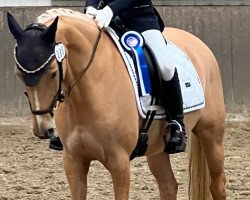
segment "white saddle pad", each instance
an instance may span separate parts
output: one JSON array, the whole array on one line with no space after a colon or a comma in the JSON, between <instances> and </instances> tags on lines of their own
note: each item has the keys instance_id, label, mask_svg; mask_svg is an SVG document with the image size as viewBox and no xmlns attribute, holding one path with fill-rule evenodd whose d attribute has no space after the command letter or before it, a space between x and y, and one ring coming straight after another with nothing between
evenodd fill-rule
<instances>
[{"instance_id":1,"label":"white saddle pad","mask_svg":"<svg viewBox=\"0 0 250 200\"><path fill-rule=\"evenodd\" d=\"M184 113L194 111L205 107L205 101L203 89L199 78L195 68L191 61L188 57L182 50L172 43L168 41L167 44L167 48L169 48L169 52L171 52L171 56L175 66L177 69L180 81L181 88L183 99L183 109ZM165 117L164 109L160 106L152 106L150 105L152 97L149 95L143 97L139 97L138 90L138 84L144 84L142 83L138 83L137 76L135 75L136 71L134 67L135 67L132 59L128 53L124 50L119 41L119 38L115 32L112 28L108 28L107 31L115 43L121 54L127 67L134 89L138 110L142 118L146 118L146 114L148 110L157 110L156 114L155 119L161 119Z\"/></svg>"}]
</instances>

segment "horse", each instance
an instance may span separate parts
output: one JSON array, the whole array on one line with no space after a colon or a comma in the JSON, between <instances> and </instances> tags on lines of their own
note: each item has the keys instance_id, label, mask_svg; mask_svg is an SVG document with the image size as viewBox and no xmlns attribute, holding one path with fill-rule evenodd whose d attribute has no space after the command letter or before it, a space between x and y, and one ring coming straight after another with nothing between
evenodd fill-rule
<instances>
[{"instance_id":1,"label":"horse","mask_svg":"<svg viewBox=\"0 0 250 200\"><path fill-rule=\"evenodd\" d=\"M142 120L138 112L133 87L123 60L116 47L106 32L98 29L94 20L88 18L83 14L68 10L56 9L38 17L45 27L36 29L22 29L14 17L9 13L8 18L9 29L17 42L15 54L16 67L15 72L23 81L33 115L33 129L34 135L42 139L48 139L57 131L63 144L63 161L65 172L70 188L72 200L82 200L87 198L87 177L91 161L96 160L102 163L112 176L115 200L128 200L130 183L130 156L138 142L138 131ZM188 150L190 155L189 164L189 199L196 200L205 200L209 199L220 200L226 199L224 164L224 150L223 141L225 130L225 110L222 85L218 63L210 49L199 39L186 31L174 28L165 28L163 34L165 38L175 44L187 54L196 68L204 91L206 106L202 109L185 114L184 120L189 140ZM164 150L163 132L166 120L154 120L148 132L148 148L145 154L150 171L157 180L161 200L171 200L177 198L178 185L171 167L170 156ZM53 51L56 43L61 43L64 47L61 65L56 59ZM62 100L58 105L58 100Z\"/></svg>"}]
</instances>

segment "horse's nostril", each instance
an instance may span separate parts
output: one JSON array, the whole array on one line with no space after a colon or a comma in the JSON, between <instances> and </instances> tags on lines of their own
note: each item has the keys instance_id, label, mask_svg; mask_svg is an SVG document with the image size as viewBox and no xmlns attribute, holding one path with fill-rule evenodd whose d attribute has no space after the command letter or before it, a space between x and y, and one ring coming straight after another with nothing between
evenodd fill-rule
<instances>
[{"instance_id":1,"label":"horse's nostril","mask_svg":"<svg viewBox=\"0 0 250 200\"><path fill-rule=\"evenodd\" d=\"M53 137L54 135L54 128L50 128L49 130L48 128L48 135L49 137Z\"/></svg>"}]
</instances>

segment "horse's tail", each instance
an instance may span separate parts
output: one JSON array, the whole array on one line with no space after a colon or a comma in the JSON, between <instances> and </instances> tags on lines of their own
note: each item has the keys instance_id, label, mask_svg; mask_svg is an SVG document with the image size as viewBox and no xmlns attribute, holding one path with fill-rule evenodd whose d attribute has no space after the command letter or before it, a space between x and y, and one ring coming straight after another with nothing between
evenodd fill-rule
<instances>
[{"instance_id":1,"label":"horse's tail","mask_svg":"<svg viewBox=\"0 0 250 200\"><path fill-rule=\"evenodd\" d=\"M208 168L205 154L204 149L201 144L197 136L192 133L191 133L189 137L189 159L189 190L189 199L192 200L208 200L212 199L211 193L210 190L210 177Z\"/></svg>"}]
</instances>

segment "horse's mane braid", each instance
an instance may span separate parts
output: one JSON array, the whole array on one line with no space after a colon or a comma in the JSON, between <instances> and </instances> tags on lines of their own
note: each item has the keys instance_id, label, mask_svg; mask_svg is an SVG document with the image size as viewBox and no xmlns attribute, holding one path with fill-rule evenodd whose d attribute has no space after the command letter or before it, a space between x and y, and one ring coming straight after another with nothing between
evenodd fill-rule
<instances>
[{"instance_id":1,"label":"horse's mane braid","mask_svg":"<svg viewBox=\"0 0 250 200\"><path fill-rule=\"evenodd\" d=\"M48 10L44 13L37 17L37 22L39 23L43 23L43 24L52 19L56 18L58 16L67 16L75 18L80 19L94 23L92 22L94 21L85 16L87 15L81 13L77 11L75 11L68 9L60 8L56 8L58 9L52 9Z\"/></svg>"}]
</instances>

